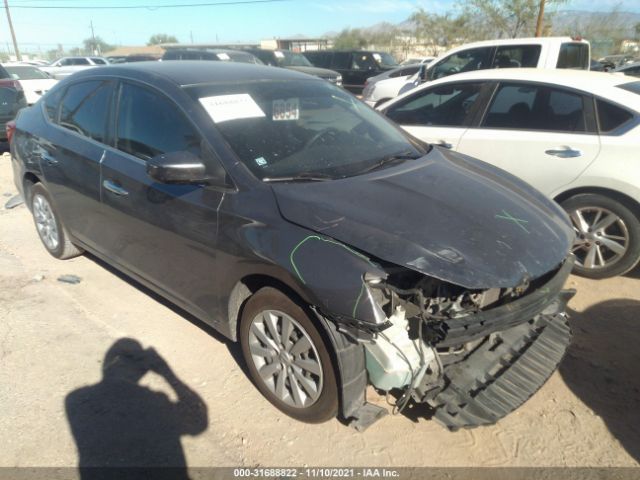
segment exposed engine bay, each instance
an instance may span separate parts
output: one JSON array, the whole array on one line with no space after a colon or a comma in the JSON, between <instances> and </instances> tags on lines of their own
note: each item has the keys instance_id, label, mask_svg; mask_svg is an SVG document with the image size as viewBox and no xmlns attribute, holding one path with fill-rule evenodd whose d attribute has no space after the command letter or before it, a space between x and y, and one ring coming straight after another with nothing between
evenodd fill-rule
<instances>
[{"instance_id":1,"label":"exposed engine bay","mask_svg":"<svg viewBox=\"0 0 640 480\"><path fill-rule=\"evenodd\" d=\"M519 287L470 290L402 269L391 271L386 279L365 279L375 300L385 311L387 321L383 328L364 344L369 381L378 389L385 392L399 392L393 411L401 412L410 401L429 404L434 410L434 418L450 429L493 423L525 402L551 375L564 355L570 339L570 332L564 313L565 305L575 292L561 289L573 265L571 257L558 268L539 278L523 282Z\"/></svg>"}]
</instances>

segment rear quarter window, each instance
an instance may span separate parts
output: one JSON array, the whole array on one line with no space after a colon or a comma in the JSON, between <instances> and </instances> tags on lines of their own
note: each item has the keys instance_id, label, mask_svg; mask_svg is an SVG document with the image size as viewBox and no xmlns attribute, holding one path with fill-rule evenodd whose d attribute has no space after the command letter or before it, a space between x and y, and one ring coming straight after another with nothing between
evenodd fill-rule
<instances>
[{"instance_id":1,"label":"rear quarter window","mask_svg":"<svg viewBox=\"0 0 640 480\"><path fill-rule=\"evenodd\" d=\"M561 69L579 69L588 70L590 65L589 50L589 45L585 43L565 43L561 45L556 68Z\"/></svg>"},{"instance_id":2,"label":"rear quarter window","mask_svg":"<svg viewBox=\"0 0 640 480\"><path fill-rule=\"evenodd\" d=\"M623 108L603 100L597 98L596 103L600 133L609 133L625 124L633 118L633 114L627 110Z\"/></svg>"}]
</instances>

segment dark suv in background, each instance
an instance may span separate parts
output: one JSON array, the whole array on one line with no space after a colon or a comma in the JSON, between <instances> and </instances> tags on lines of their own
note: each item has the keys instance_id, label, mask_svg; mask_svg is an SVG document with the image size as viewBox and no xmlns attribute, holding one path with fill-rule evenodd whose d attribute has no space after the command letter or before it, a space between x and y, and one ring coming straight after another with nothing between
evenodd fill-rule
<instances>
[{"instance_id":1,"label":"dark suv in background","mask_svg":"<svg viewBox=\"0 0 640 480\"><path fill-rule=\"evenodd\" d=\"M170 49L165 52L162 58L163 61L170 60L198 60L221 61L228 61L244 63L259 64L263 64L260 60L249 52L226 49L196 48L182 48L178 49Z\"/></svg>"},{"instance_id":2,"label":"dark suv in background","mask_svg":"<svg viewBox=\"0 0 640 480\"><path fill-rule=\"evenodd\" d=\"M27 106L25 95L19 81L13 79L4 67L0 66L0 142L7 140L6 123L14 119L20 109Z\"/></svg>"},{"instance_id":3,"label":"dark suv in background","mask_svg":"<svg viewBox=\"0 0 640 480\"><path fill-rule=\"evenodd\" d=\"M361 93L367 79L385 72L388 70L398 67L398 63L393 56L386 52L374 51L337 51L325 50L323 51L312 51L304 52L304 56L316 67L329 68L336 71L342 75L343 86L350 91L357 94Z\"/></svg>"},{"instance_id":4,"label":"dark suv in background","mask_svg":"<svg viewBox=\"0 0 640 480\"><path fill-rule=\"evenodd\" d=\"M289 69L316 76L329 81L334 84L341 86L343 80L341 75L336 71L324 68L315 67L303 54L286 50L271 50L265 49L254 48L246 50L258 58L266 65L279 67Z\"/></svg>"}]
</instances>

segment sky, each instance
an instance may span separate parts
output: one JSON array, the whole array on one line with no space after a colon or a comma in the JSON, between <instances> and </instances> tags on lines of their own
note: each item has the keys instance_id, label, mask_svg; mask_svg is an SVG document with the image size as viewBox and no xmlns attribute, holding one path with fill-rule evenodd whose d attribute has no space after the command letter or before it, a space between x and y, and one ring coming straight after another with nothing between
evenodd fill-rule
<instances>
[{"instance_id":1,"label":"sky","mask_svg":"<svg viewBox=\"0 0 640 480\"><path fill-rule=\"evenodd\" d=\"M83 40L91 36L90 24L93 23L95 33L108 43L116 45L144 45L152 34L165 33L176 36L181 43L213 43L257 42L262 39L300 35L313 37L347 28L366 27L381 22L399 23L406 20L419 6L432 13L443 13L454 10L459 0L271 0L267 3L249 3L245 4L174 8L111 9L77 8L99 6L150 6L203 3L244 2L249 0L9 0L11 14L19 45L22 51L44 52L62 44L66 49L81 45ZM640 12L640 0L569 0L560 8L572 10L607 11L616 6L623 11ZM0 11L0 51L7 51L12 41L3 7ZM75 9L49 8L63 6L71 6Z\"/></svg>"}]
</instances>

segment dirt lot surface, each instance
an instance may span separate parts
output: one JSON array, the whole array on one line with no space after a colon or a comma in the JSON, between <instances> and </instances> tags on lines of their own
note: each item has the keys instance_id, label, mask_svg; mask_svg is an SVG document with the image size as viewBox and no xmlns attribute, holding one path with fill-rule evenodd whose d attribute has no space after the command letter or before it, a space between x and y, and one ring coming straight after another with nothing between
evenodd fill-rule
<instances>
[{"instance_id":1,"label":"dirt lot surface","mask_svg":"<svg viewBox=\"0 0 640 480\"><path fill-rule=\"evenodd\" d=\"M85 411L81 420L94 425L94 436L114 435L113 426L100 424L100 417L109 409L128 410L151 420L146 431L129 432L139 444L176 441L182 431L180 440L188 466L292 465L304 466L639 466L640 446L640 272L599 282L571 277L568 285L579 290L571 302L574 342L559 371L529 402L494 426L450 433L434 422L420 417L416 422L406 416L387 416L361 435L336 420L313 426L296 422L275 410L254 388L239 365L236 347L127 279L87 256L61 262L49 256L39 241L28 209L23 205L7 211L3 205L15 193L8 155L0 156L0 466L77 466L78 454L65 409L65 397L83 386L96 385L94 392L104 392L104 410ZM110 391L102 378L101 368L107 350L120 338L130 338L156 350L176 375L205 404L208 418L200 411L176 413L164 397L138 387L136 395ZM177 395L165 380L155 373L146 373L139 383L176 401ZM201 425L179 430L180 414L192 419L199 415ZM56 279L65 273L82 277L79 284L62 283ZM172 425L175 438L169 439L163 425ZM139 402L146 397L156 399L141 407Z\"/></svg>"}]
</instances>

